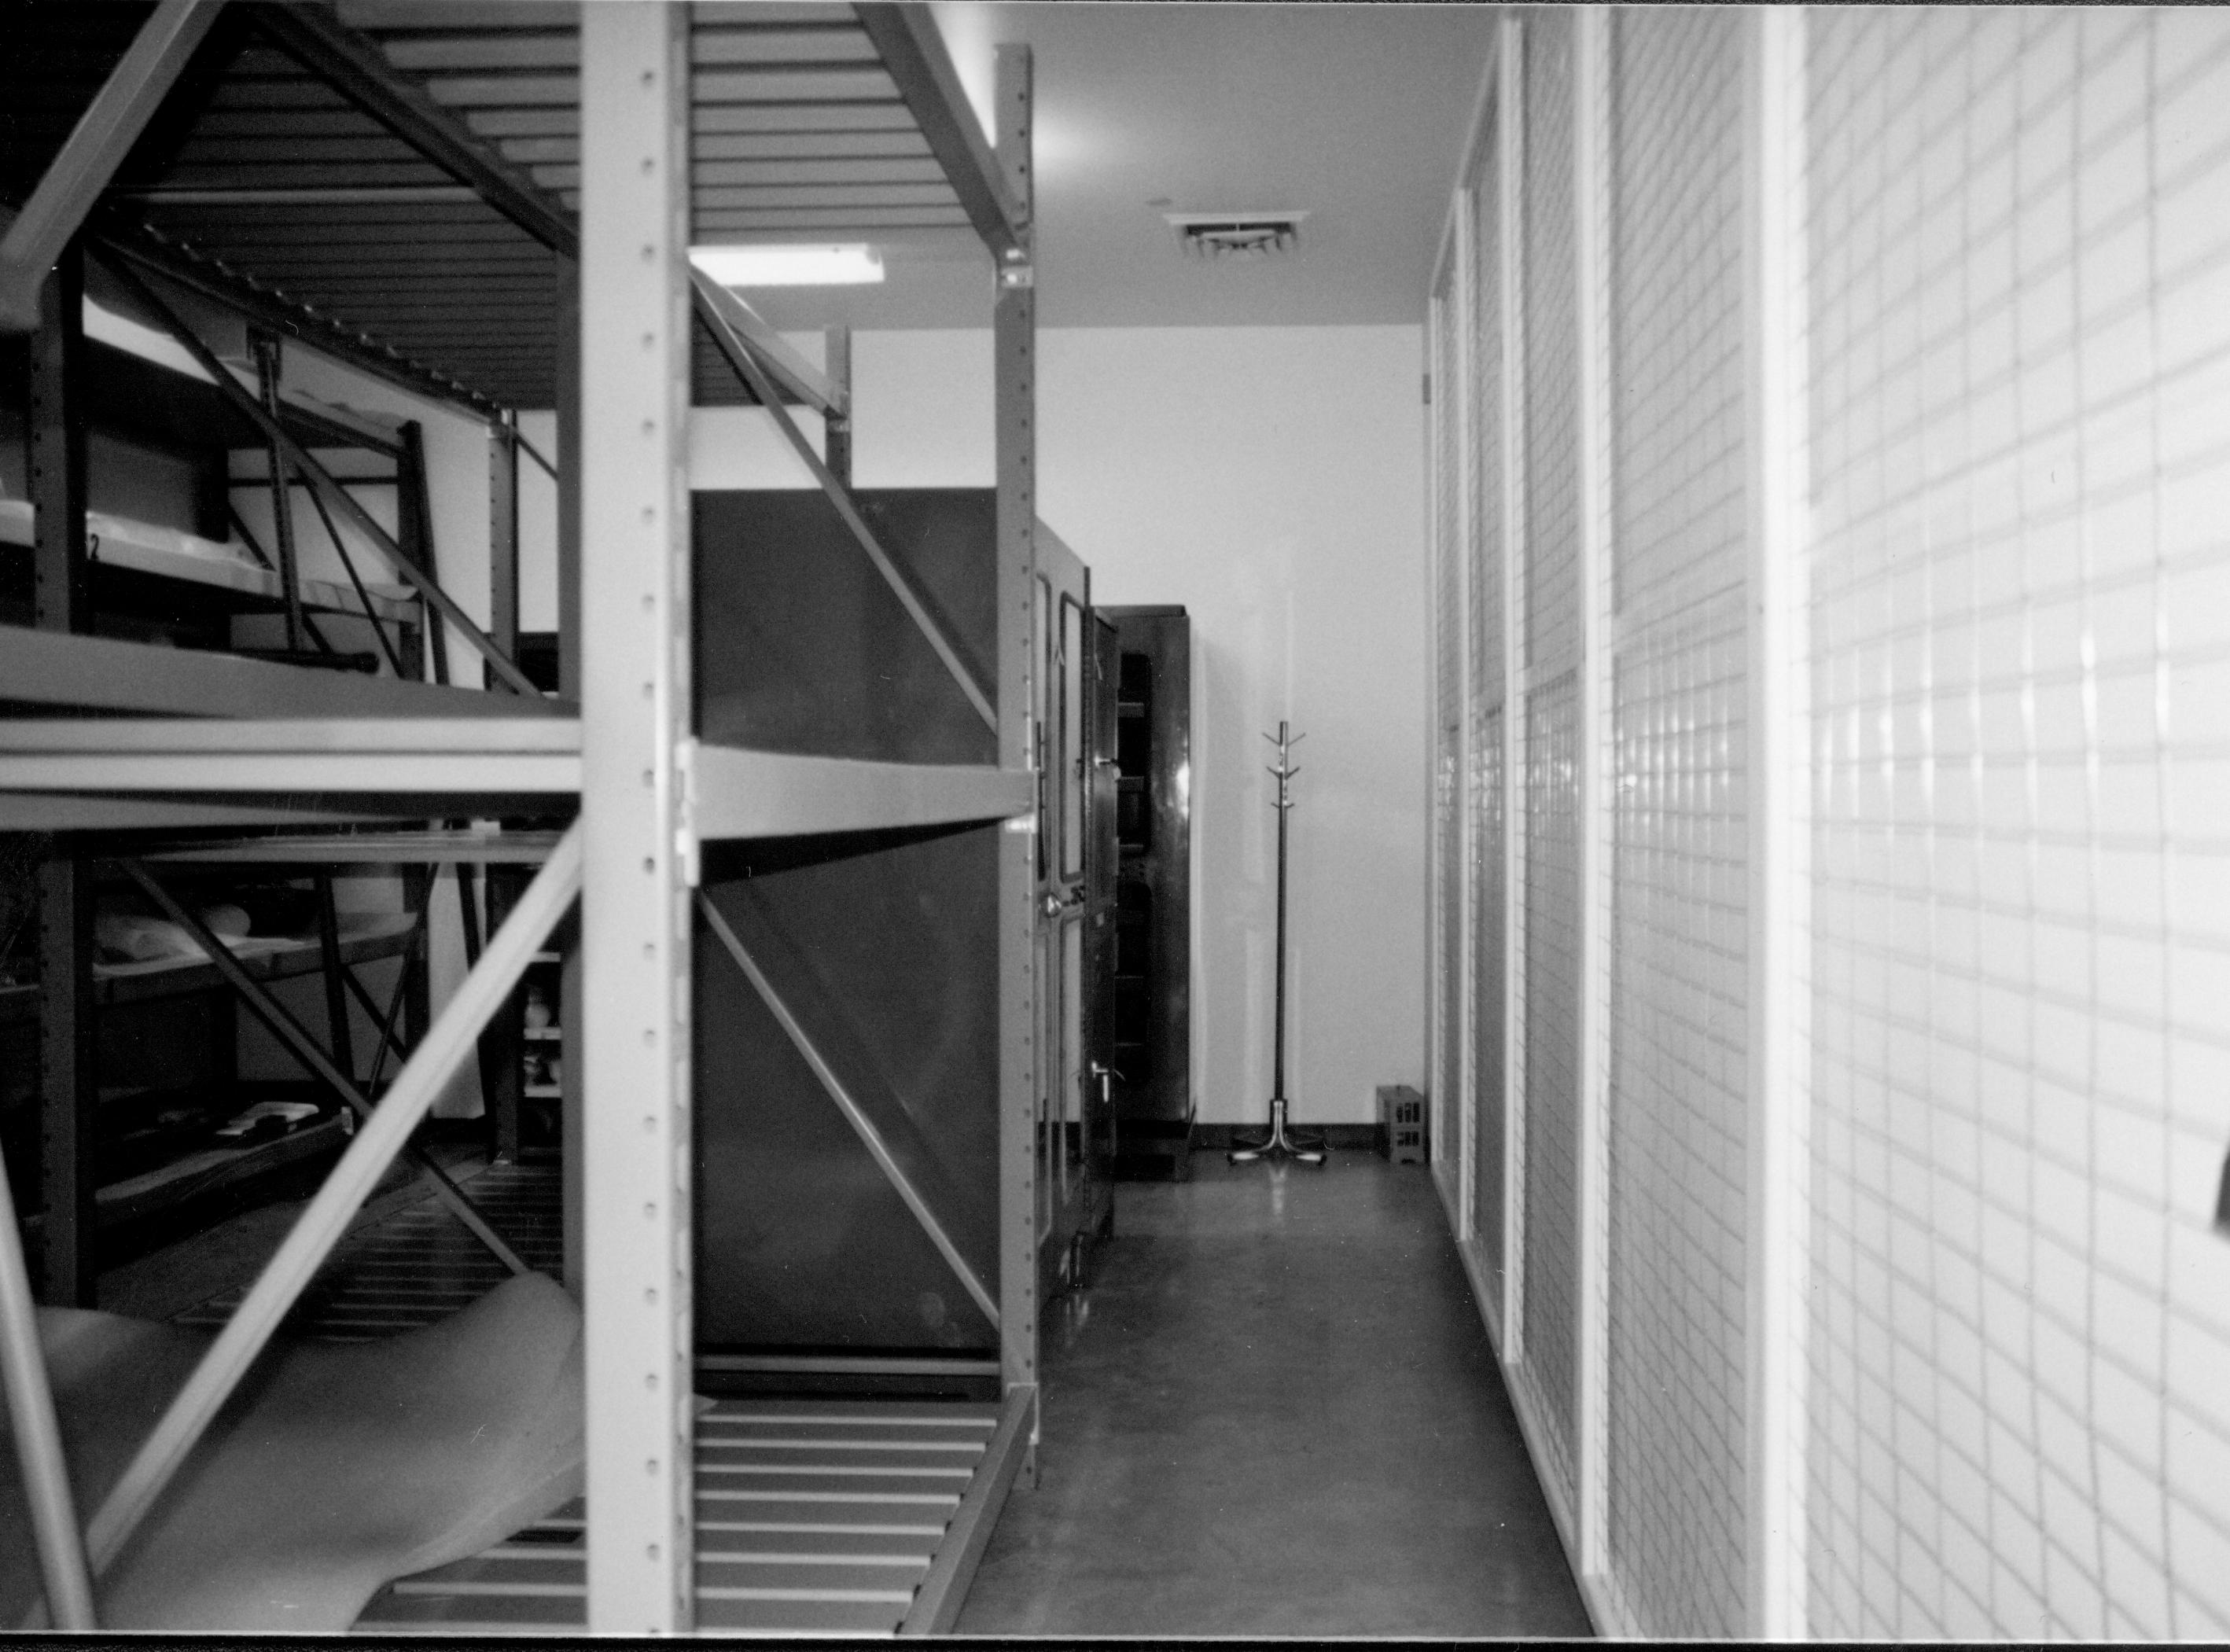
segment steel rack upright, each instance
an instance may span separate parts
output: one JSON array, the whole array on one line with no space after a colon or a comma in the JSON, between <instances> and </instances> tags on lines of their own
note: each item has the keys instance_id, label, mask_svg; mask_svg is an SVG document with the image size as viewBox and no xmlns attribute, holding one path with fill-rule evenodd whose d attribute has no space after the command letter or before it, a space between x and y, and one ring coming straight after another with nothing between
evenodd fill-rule
<instances>
[{"instance_id":1,"label":"steel rack upright","mask_svg":"<svg viewBox=\"0 0 2230 1652\"><path fill-rule=\"evenodd\" d=\"M503 420L517 406L559 407L561 698L534 695L513 660L422 571L394 567L487 661L489 690L359 677L74 635L66 602L0 649L0 705L36 713L0 720L0 828L111 834L188 829L310 831L487 816L576 816L181 1396L79 1540L49 1430L20 1436L58 1617L91 1627L81 1578L113 1555L575 900L581 908L577 1079L579 1283L588 1326L585 1627L641 1634L713 1627L740 1591L699 1590L690 1275L689 913L702 845L725 839L969 823L999 834L1000 1251L996 1291L1003 1400L983 1460L901 1626L947 1627L1008 1486L1024 1471L1037 1435L1031 584L1034 572L1033 287L1028 55L1003 50L996 145L977 126L925 8L893 5L425 6L394 0L326 6L163 0L153 7L25 8L18 72L34 72L59 26L81 97L0 158L0 186L22 203L0 240L0 326L34 328L50 268L81 245L145 287L211 297L357 367ZM805 757L699 743L689 731L687 434L693 401L796 402L823 411L841 454L849 402L729 295L690 277L688 245L765 229L856 235L940 225L971 229L990 252L996 286L998 658L981 708L996 732L996 765L935 766ZM36 1352L11 1222L0 1240L0 1318L11 1376L35 1388ZM45 514L35 555L65 592L76 568L68 509ZM377 542L385 538L296 448L286 451L334 513Z\"/></svg>"}]
</instances>

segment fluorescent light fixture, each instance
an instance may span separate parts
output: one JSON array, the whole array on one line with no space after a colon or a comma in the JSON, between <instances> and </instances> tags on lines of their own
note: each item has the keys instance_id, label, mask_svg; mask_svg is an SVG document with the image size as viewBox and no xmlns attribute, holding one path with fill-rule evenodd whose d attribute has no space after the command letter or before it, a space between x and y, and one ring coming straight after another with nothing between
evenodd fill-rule
<instances>
[{"instance_id":1,"label":"fluorescent light fixture","mask_svg":"<svg viewBox=\"0 0 2230 1652\"><path fill-rule=\"evenodd\" d=\"M723 287L741 287L880 283L884 279L884 267L879 254L868 245L819 243L698 247L690 250L692 264Z\"/></svg>"}]
</instances>

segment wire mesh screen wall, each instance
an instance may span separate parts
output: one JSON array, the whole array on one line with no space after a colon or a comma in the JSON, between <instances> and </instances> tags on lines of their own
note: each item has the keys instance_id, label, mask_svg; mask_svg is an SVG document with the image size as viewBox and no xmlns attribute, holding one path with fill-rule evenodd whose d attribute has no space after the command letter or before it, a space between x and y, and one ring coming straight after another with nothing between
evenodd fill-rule
<instances>
[{"instance_id":1,"label":"wire mesh screen wall","mask_svg":"<svg viewBox=\"0 0 2230 1652\"><path fill-rule=\"evenodd\" d=\"M1503 397L1499 198L1491 149L1466 191L1473 239L1471 397L1474 474L1469 627L1471 664L1472 968L1473 1086L1471 1229L1491 1295L1483 1307L1499 1332L1505 1218L1505 710Z\"/></svg>"},{"instance_id":2,"label":"wire mesh screen wall","mask_svg":"<svg viewBox=\"0 0 2230 1652\"><path fill-rule=\"evenodd\" d=\"M1498 1037L1516 1047L1512 1094L1477 1089L1475 1245L1492 1243L1490 1134L1516 1162L1511 1386L1602 1628L1714 1636L1777 1623L1818 1638L2230 1636L2230 17L2211 10L1879 9L1803 13L1521 11L1503 27L1505 53L1522 37L1517 157L1486 141L1476 189L1475 569L1465 605L1477 843L1515 832L1520 902L1496 914L1479 876L1471 911L1477 1072ZM1793 936L1795 1069L1759 1067L1750 1044L1761 932ZM1768 1288L1760 1141L1791 1141L1801 1238L1785 1296ZM1608 424L1608 582L1582 591L1575 559L1581 432ZM1517 814L1492 819L1496 647L1524 659ZM1574 202L1608 202L1604 336L1582 344ZM1601 776L1580 774L1583 621L1608 644L1609 721ZM1574 30L1599 29L1607 142L1575 152ZM1582 846L1608 845L1606 945L1582 946ZM1783 703L1799 720L1793 789L1747 758ZM1753 881L1748 851L1768 823L1795 830L1793 887ZM1581 1094L1580 1006L1605 1005L1599 1097ZM1785 703L1753 687L1763 636L1797 666ZM1607 1121L1607 1176L1577 1174L1581 1110ZM1801 1347L1786 1390L1752 1387L1764 1347ZM1499 1020L1488 953L1516 958L1515 1019ZM1515 244L1498 242L1492 181L1516 177ZM1498 614L1492 571L1507 554L1523 600ZM1500 282L1518 297L1506 360L1493 326ZM1505 375L1521 424L1500 475ZM1602 1431L1579 1437L1580 1395L1602 1392ZM1768 155L1792 155L1785 198L1763 186ZM1759 502L1785 482L1795 504L1782 518Z\"/></svg>"},{"instance_id":3,"label":"wire mesh screen wall","mask_svg":"<svg viewBox=\"0 0 2230 1652\"><path fill-rule=\"evenodd\" d=\"M1808 72L1815 529L1810 552L1814 791L1814 1315L1810 1418L1810 1626L1828 1636L2219 1636L2230 1631L2230 1244L2209 1230L2230 1124L2230 20L2220 13L2105 10L1823 12L1811 20Z\"/></svg>"},{"instance_id":4,"label":"wire mesh screen wall","mask_svg":"<svg viewBox=\"0 0 2230 1652\"><path fill-rule=\"evenodd\" d=\"M1462 685L1461 536L1464 526L1459 388L1461 383L1456 285L1452 273L1434 300L1432 415L1434 423L1434 472L1438 485L1434 544L1435 730L1433 803L1435 986L1432 1056L1431 1137L1436 1174L1445 1178L1448 1168L1441 1145L1449 1139L1455 1121L1449 1103L1460 1092L1462 971L1462 874L1460 816Z\"/></svg>"},{"instance_id":5,"label":"wire mesh screen wall","mask_svg":"<svg viewBox=\"0 0 2230 1652\"><path fill-rule=\"evenodd\" d=\"M1620 11L1609 23L1608 177L1612 522L1608 569L1614 607L1610 906L1608 943L1606 1566L1629 1610L1655 1635L1727 1636L1743 1632L1745 1013L1747 969L1743 798L1746 543L1740 22L1730 11Z\"/></svg>"},{"instance_id":6,"label":"wire mesh screen wall","mask_svg":"<svg viewBox=\"0 0 2230 1652\"><path fill-rule=\"evenodd\" d=\"M1525 131L1522 198L1524 444L1524 634L1529 685L1524 710L1524 1138L1522 1227L1525 1251L1521 1378L1534 1392L1551 1462L1544 1468L1567 1508L1576 1505L1576 1383L1579 1335L1578 1204L1580 1019L1579 616L1578 362L1573 178L1573 22L1568 14L1548 12L1528 31L1524 59Z\"/></svg>"},{"instance_id":7,"label":"wire mesh screen wall","mask_svg":"<svg viewBox=\"0 0 2230 1652\"><path fill-rule=\"evenodd\" d=\"M1523 1162L1525 1186L1520 1228L1525 1252L1522 1381L1531 1389L1544 1423L1550 1462L1542 1466L1569 1507L1576 1499L1576 1384L1579 1333L1578 1157L1580 951L1577 911L1580 898L1579 786L1581 682L1576 668L1528 693L1524 738L1524 1091L1528 1123Z\"/></svg>"}]
</instances>

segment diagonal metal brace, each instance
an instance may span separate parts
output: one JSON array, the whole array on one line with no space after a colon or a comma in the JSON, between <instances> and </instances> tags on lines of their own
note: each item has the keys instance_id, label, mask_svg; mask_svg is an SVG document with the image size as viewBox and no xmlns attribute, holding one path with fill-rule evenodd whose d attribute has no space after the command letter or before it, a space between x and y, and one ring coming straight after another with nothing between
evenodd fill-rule
<instances>
[{"instance_id":1,"label":"diagonal metal brace","mask_svg":"<svg viewBox=\"0 0 2230 1652\"><path fill-rule=\"evenodd\" d=\"M996 732L998 714L991 700L874 535L844 484L840 482L787 413L778 390L746 339L727 321L721 301L725 292L700 271L691 270L698 316L704 319L723 356L764 407L822 487L842 520L987 726Z\"/></svg>"},{"instance_id":2,"label":"diagonal metal brace","mask_svg":"<svg viewBox=\"0 0 2230 1652\"><path fill-rule=\"evenodd\" d=\"M222 0L161 0L46 170L29 199L0 240L0 332L29 332L38 324L38 288L182 73L221 9Z\"/></svg>"},{"instance_id":3,"label":"diagonal metal brace","mask_svg":"<svg viewBox=\"0 0 2230 1652\"><path fill-rule=\"evenodd\" d=\"M538 700L541 692L429 574L418 567L346 488L309 454L275 416L242 387L197 333L120 259L104 259L104 267L155 313L208 375L229 403L255 424L297 473L343 517L373 543L392 566L488 661L500 680L519 694Z\"/></svg>"},{"instance_id":4,"label":"diagonal metal brace","mask_svg":"<svg viewBox=\"0 0 2230 1652\"><path fill-rule=\"evenodd\" d=\"M18 1468L30 1513L50 1622L64 1630L86 1631L96 1628L91 1586L75 1511L75 1503L36 1320L16 1216L4 1163L0 1161L0 1380L3 1380Z\"/></svg>"},{"instance_id":5,"label":"diagonal metal brace","mask_svg":"<svg viewBox=\"0 0 2230 1652\"><path fill-rule=\"evenodd\" d=\"M849 390L829 374L816 370L792 351L778 332L740 296L692 266L693 304L719 339L720 322L740 340L789 400L798 401L830 418L845 419L851 414Z\"/></svg>"},{"instance_id":6,"label":"diagonal metal brace","mask_svg":"<svg viewBox=\"0 0 2230 1652\"><path fill-rule=\"evenodd\" d=\"M723 914L700 890L696 900L706 921L862 1143L879 1168L995 1329L1000 1322L999 1306L893 1157L887 1144L774 989Z\"/></svg>"},{"instance_id":7,"label":"diagonal metal brace","mask_svg":"<svg viewBox=\"0 0 2230 1652\"><path fill-rule=\"evenodd\" d=\"M461 986L435 1020L383 1103L356 1137L116 1483L90 1524L86 1542L96 1574L114 1560L236 1387L435 1100L472 1050L479 1031L505 1003L538 950L574 902L583 884L583 829L577 821L568 830Z\"/></svg>"},{"instance_id":8,"label":"diagonal metal brace","mask_svg":"<svg viewBox=\"0 0 2230 1652\"><path fill-rule=\"evenodd\" d=\"M139 861L120 860L121 868L204 949L213 965L263 1022L351 1106L360 1120L368 1122L374 1115L375 1105L351 1080L341 1073L312 1035L258 982L247 972L203 921L163 887ZM436 1197L516 1275L532 1271L500 1236L451 1178L420 1147L414 1144L404 1149Z\"/></svg>"}]
</instances>

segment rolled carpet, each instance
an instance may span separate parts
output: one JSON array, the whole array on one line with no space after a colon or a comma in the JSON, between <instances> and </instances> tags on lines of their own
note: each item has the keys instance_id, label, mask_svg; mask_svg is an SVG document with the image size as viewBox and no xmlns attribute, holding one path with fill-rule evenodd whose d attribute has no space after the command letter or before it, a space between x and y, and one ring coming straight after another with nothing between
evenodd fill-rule
<instances>
[{"instance_id":1,"label":"rolled carpet","mask_svg":"<svg viewBox=\"0 0 2230 1652\"><path fill-rule=\"evenodd\" d=\"M377 1343L274 1342L94 1591L102 1629L330 1632L344 1631L387 1581L474 1554L551 1513L582 1490L583 1421L580 1311L563 1289L544 1275L512 1277L448 1320ZM93 1312L41 1309L40 1328L81 1520L98 1507L211 1339L210 1333ZM0 1436L0 1626L23 1625L42 1596L29 1514L11 1445Z\"/></svg>"}]
</instances>

